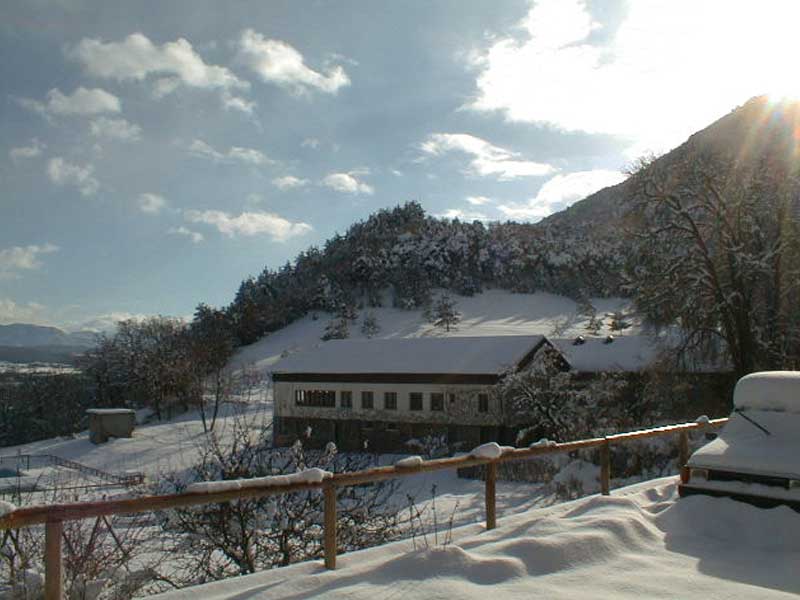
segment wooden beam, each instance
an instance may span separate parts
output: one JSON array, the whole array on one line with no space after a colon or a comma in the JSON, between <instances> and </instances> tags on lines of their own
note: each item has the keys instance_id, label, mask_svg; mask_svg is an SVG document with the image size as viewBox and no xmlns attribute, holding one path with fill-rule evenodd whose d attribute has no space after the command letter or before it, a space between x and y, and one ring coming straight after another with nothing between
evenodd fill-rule
<instances>
[{"instance_id":1,"label":"wooden beam","mask_svg":"<svg viewBox=\"0 0 800 600\"><path fill-rule=\"evenodd\" d=\"M486 526L487 530L493 530L496 526L496 489L497 467L497 463L493 462L486 465L485 496L486 520Z\"/></svg>"},{"instance_id":2,"label":"wooden beam","mask_svg":"<svg viewBox=\"0 0 800 600\"><path fill-rule=\"evenodd\" d=\"M600 479L602 495L610 495L610 477L611 473L610 458L610 444L606 441L600 448L600 462L601 470Z\"/></svg>"},{"instance_id":3,"label":"wooden beam","mask_svg":"<svg viewBox=\"0 0 800 600\"><path fill-rule=\"evenodd\" d=\"M326 569L332 570L336 568L337 544L337 536L336 489L332 483L324 485L324 547L325 565Z\"/></svg>"},{"instance_id":4,"label":"wooden beam","mask_svg":"<svg viewBox=\"0 0 800 600\"><path fill-rule=\"evenodd\" d=\"M689 451L689 443L688 432L684 430L679 432L678 459L678 467L681 468L685 466L688 461L690 452Z\"/></svg>"},{"instance_id":5,"label":"wooden beam","mask_svg":"<svg viewBox=\"0 0 800 600\"><path fill-rule=\"evenodd\" d=\"M45 528L45 600L62 600L63 594L62 547L63 521L47 521Z\"/></svg>"}]
</instances>

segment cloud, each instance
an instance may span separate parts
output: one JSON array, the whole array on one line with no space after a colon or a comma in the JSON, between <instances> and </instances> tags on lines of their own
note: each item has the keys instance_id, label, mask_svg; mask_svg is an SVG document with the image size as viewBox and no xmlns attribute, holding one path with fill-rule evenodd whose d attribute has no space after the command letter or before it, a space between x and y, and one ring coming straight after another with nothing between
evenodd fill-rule
<instances>
[{"instance_id":1,"label":"cloud","mask_svg":"<svg viewBox=\"0 0 800 600\"><path fill-rule=\"evenodd\" d=\"M89 164L81 166L70 163L61 157L55 157L50 160L47 167L47 174L51 181L58 185L65 186L70 185L78 188L82 196L87 196L94 195L99 189L99 183L93 175L94 169L93 165Z\"/></svg>"},{"instance_id":2,"label":"cloud","mask_svg":"<svg viewBox=\"0 0 800 600\"><path fill-rule=\"evenodd\" d=\"M605 170L592 170L555 176L542 185L536 196L526 204L499 205L498 208L506 217L517 220L538 220L563 209L601 189L619 183L625 179L625 175L617 171Z\"/></svg>"},{"instance_id":3,"label":"cloud","mask_svg":"<svg viewBox=\"0 0 800 600\"><path fill-rule=\"evenodd\" d=\"M96 315L87 320L72 325L68 328L74 331L114 332L119 322L128 320L141 321L146 319L151 316L146 314L125 312L126 311L114 311L112 312Z\"/></svg>"},{"instance_id":4,"label":"cloud","mask_svg":"<svg viewBox=\"0 0 800 600\"><path fill-rule=\"evenodd\" d=\"M372 195L375 192L373 187L357 179L364 171L352 171L347 173L330 173L322 180L322 184L327 187L336 191L343 193Z\"/></svg>"},{"instance_id":5,"label":"cloud","mask_svg":"<svg viewBox=\"0 0 800 600\"><path fill-rule=\"evenodd\" d=\"M276 241L285 241L293 237L305 234L313 230L310 224L300 222L294 223L276 214L259 211L244 212L236 217L222 211L214 210L199 211L193 210L187 210L184 214L187 221L194 223L202 223L213 226L220 232L230 237L241 235L247 236L266 235Z\"/></svg>"},{"instance_id":6,"label":"cloud","mask_svg":"<svg viewBox=\"0 0 800 600\"><path fill-rule=\"evenodd\" d=\"M47 94L47 98L45 102L24 98L19 100L20 104L25 107L47 116L58 115L93 115L105 113L119 113L121 109L121 104L118 97L99 88L88 89L83 87L79 87L70 95L65 95L58 89L51 89Z\"/></svg>"},{"instance_id":7,"label":"cloud","mask_svg":"<svg viewBox=\"0 0 800 600\"><path fill-rule=\"evenodd\" d=\"M350 85L350 80L343 68L339 65L329 67L324 74L314 70L305 65L303 55L290 45L280 40L267 39L261 34L251 29L243 31L240 38L238 59L261 77L263 81L272 83L284 87L297 94L304 94L314 90L335 95L342 87Z\"/></svg>"},{"instance_id":8,"label":"cloud","mask_svg":"<svg viewBox=\"0 0 800 600\"><path fill-rule=\"evenodd\" d=\"M138 198L138 202L140 210L145 213L154 215L160 213L161 211L167 204L166 200L160 195L152 193L141 193Z\"/></svg>"},{"instance_id":9,"label":"cloud","mask_svg":"<svg viewBox=\"0 0 800 600\"><path fill-rule=\"evenodd\" d=\"M8 298L0 298L0 324L25 323L29 323L43 325L49 325L50 321L47 317L48 310L41 304L34 302L30 302L23 304L19 304Z\"/></svg>"},{"instance_id":10,"label":"cloud","mask_svg":"<svg viewBox=\"0 0 800 600\"><path fill-rule=\"evenodd\" d=\"M224 90L221 95L223 106L226 110L236 110L251 115L257 105L256 101L251 101L241 97L231 94L228 90Z\"/></svg>"},{"instance_id":11,"label":"cloud","mask_svg":"<svg viewBox=\"0 0 800 600\"><path fill-rule=\"evenodd\" d=\"M58 246L48 243L41 245L15 246L0 250L0 280L18 278L20 271L27 271L40 269L43 263L40 259L42 255L56 252L59 250Z\"/></svg>"},{"instance_id":12,"label":"cloud","mask_svg":"<svg viewBox=\"0 0 800 600\"><path fill-rule=\"evenodd\" d=\"M317 149L321 143L319 139L315 138L305 138L301 143L301 147L307 147L313 149Z\"/></svg>"},{"instance_id":13,"label":"cloud","mask_svg":"<svg viewBox=\"0 0 800 600\"><path fill-rule=\"evenodd\" d=\"M495 176L502 181L514 179L521 177L543 176L554 172L555 168L548 164L520 160L520 154L494 145L480 138L467 134L433 133L419 147L426 154L432 156L440 156L450 152L456 152L469 155L473 157L466 172L471 175L483 177L490 176Z\"/></svg>"},{"instance_id":14,"label":"cloud","mask_svg":"<svg viewBox=\"0 0 800 600\"><path fill-rule=\"evenodd\" d=\"M15 162L22 159L28 159L37 157L41 155L46 146L36 138L33 138L29 146L15 147L9 151L10 158Z\"/></svg>"},{"instance_id":15,"label":"cloud","mask_svg":"<svg viewBox=\"0 0 800 600\"><path fill-rule=\"evenodd\" d=\"M167 232L171 234L183 236L190 238L193 243L196 244L203 242L205 238L201 233L193 231L183 226L169 228Z\"/></svg>"},{"instance_id":16,"label":"cloud","mask_svg":"<svg viewBox=\"0 0 800 600\"><path fill-rule=\"evenodd\" d=\"M493 202L490 198L483 196L469 196L465 199L468 203L474 206L481 206L489 204Z\"/></svg>"},{"instance_id":17,"label":"cloud","mask_svg":"<svg viewBox=\"0 0 800 600\"><path fill-rule=\"evenodd\" d=\"M153 44L143 33L133 33L120 42L104 42L97 39L84 38L68 54L78 60L91 75L120 81L133 80L141 81L152 75L160 78L155 81L155 90L157 95L169 94L182 84L192 88L248 89L249 83L238 78L226 67L207 64L193 48L190 42L182 38L159 45Z\"/></svg>"},{"instance_id":18,"label":"cloud","mask_svg":"<svg viewBox=\"0 0 800 600\"><path fill-rule=\"evenodd\" d=\"M289 175L277 178L272 180L273 185L283 191L306 186L310 182L306 179L298 178L294 176Z\"/></svg>"},{"instance_id":19,"label":"cloud","mask_svg":"<svg viewBox=\"0 0 800 600\"><path fill-rule=\"evenodd\" d=\"M274 164L274 161L270 159L263 153L255 149L233 146L225 152L220 152L202 140L196 138L187 146L187 150L194 156L202 158L206 158L216 162L229 163L237 162L257 166L263 166Z\"/></svg>"},{"instance_id":20,"label":"cloud","mask_svg":"<svg viewBox=\"0 0 800 600\"><path fill-rule=\"evenodd\" d=\"M90 132L93 137L124 141L138 141L141 137L141 127L122 118L116 119L105 117L101 117L90 121Z\"/></svg>"},{"instance_id":21,"label":"cloud","mask_svg":"<svg viewBox=\"0 0 800 600\"><path fill-rule=\"evenodd\" d=\"M488 220L487 215L478 212L466 211L460 209L452 208L442 213L435 215L441 218L456 219L463 221Z\"/></svg>"},{"instance_id":22,"label":"cloud","mask_svg":"<svg viewBox=\"0 0 800 600\"><path fill-rule=\"evenodd\" d=\"M563 129L623 136L641 148L666 151L755 94L786 93L797 95L800 89L797 78L788 75L796 70L796 24L800 18L800 3L766 0L755 8L750 2L695 2L691 0L657 0L627 3L627 13L615 31L605 33L581 0L541 0L535 3L520 24L524 39L520 42L518 32L496 41L472 63L479 71L477 82L478 93L471 107L483 111L501 111L509 120L547 124Z\"/></svg>"}]
</instances>

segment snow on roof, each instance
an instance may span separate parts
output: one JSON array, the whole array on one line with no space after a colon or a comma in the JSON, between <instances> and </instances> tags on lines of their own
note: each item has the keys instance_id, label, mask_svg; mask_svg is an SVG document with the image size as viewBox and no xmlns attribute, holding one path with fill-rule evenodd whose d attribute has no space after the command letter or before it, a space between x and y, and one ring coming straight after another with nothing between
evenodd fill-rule
<instances>
[{"instance_id":1,"label":"snow on roof","mask_svg":"<svg viewBox=\"0 0 800 600\"><path fill-rule=\"evenodd\" d=\"M752 373L743 377L737 382L734 392L734 405L738 408L745 408L800 413L800 372L794 371L772 371Z\"/></svg>"},{"instance_id":2,"label":"snow on roof","mask_svg":"<svg viewBox=\"0 0 800 600\"><path fill-rule=\"evenodd\" d=\"M135 411L132 409L125 409L121 408L117 409L102 409L95 408L91 409L87 409L86 412L88 414L101 415L135 415Z\"/></svg>"},{"instance_id":3,"label":"snow on roof","mask_svg":"<svg viewBox=\"0 0 800 600\"><path fill-rule=\"evenodd\" d=\"M640 335L621 335L616 337L609 344L606 337L581 336L584 342L576 344L576 338L549 338L550 342L557 348L575 371L582 372L608 372L621 371L626 372L639 371L648 367L657 359L658 347L651 337Z\"/></svg>"},{"instance_id":4,"label":"snow on roof","mask_svg":"<svg viewBox=\"0 0 800 600\"><path fill-rule=\"evenodd\" d=\"M768 435L753 423L737 413L733 414L728 422L715 439L695 452L688 462L688 466L751 474L759 474L800 480L800 465L797 458L800 453L800 414L750 409L742 413L771 433Z\"/></svg>"},{"instance_id":5,"label":"snow on roof","mask_svg":"<svg viewBox=\"0 0 800 600\"><path fill-rule=\"evenodd\" d=\"M497 374L518 363L543 340L543 336L485 336L481 337L441 337L401 338L363 340L330 340L313 349L292 355L278 362L273 369L273 373L322 373L467 374Z\"/></svg>"}]
</instances>

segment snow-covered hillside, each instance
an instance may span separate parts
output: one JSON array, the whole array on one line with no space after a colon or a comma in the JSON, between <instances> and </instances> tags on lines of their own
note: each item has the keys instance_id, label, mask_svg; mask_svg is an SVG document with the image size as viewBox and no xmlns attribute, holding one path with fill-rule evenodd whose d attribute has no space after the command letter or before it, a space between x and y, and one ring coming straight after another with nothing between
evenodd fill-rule
<instances>
[{"instance_id":1,"label":"snow-covered hillside","mask_svg":"<svg viewBox=\"0 0 800 600\"><path fill-rule=\"evenodd\" d=\"M164 600L197 598L245 600L291 598L451 598L484 600L489 593L493 598L606 598L639 600L643 598L791 598L800 592L796 569L800 553L800 515L785 506L765 511L731 500L697 496L678 500L674 476L617 490L609 497L595 496L545 509L532 510L500 518L497 530L485 531L480 524L455 529L452 543L446 546L428 537L428 547L408 540L339 556L336 571L324 571L319 560L167 594Z\"/></svg>"},{"instance_id":2,"label":"snow-covered hillside","mask_svg":"<svg viewBox=\"0 0 800 600\"><path fill-rule=\"evenodd\" d=\"M547 293L520 294L499 290L488 290L470 297L453 296L463 320L448 333L434 327L425 320L422 311L385 307L360 310L359 319L350 327L350 338L364 338L359 326L365 312L374 315L380 327L379 338L437 336L543 335L558 337L585 334L588 316L579 314L578 304L568 298ZM309 315L272 334L239 350L232 360L232 367L251 366L260 370L267 370L280 359L282 353L292 353L319 345L331 315L320 311L316 316ZM620 298L590 300L599 317L627 308L628 301ZM605 318L603 334L608 333L609 318ZM632 327L624 333L637 333L636 327Z\"/></svg>"}]
</instances>

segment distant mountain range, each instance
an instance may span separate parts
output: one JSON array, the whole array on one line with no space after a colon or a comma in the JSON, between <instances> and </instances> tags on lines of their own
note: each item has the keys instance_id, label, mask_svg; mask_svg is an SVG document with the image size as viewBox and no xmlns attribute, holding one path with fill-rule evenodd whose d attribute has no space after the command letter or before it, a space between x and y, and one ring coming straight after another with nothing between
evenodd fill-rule
<instances>
[{"instance_id":1,"label":"distant mountain range","mask_svg":"<svg viewBox=\"0 0 800 600\"><path fill-rule=\"evenodd\" d=\"M0 325L0 361L19 363L40 362L73 364L78 356L94 345L95 333L88 331L81 331L69 333L54 327L17 323L8 325Z\"/></svg>"}]
</instances>

